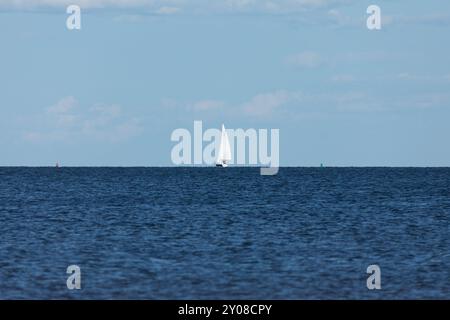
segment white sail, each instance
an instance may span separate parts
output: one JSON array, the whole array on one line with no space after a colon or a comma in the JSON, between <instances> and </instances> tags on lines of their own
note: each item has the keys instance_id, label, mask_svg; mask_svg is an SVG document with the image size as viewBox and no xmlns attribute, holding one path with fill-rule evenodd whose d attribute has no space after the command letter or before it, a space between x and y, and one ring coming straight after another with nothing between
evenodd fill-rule
<instances>
[{"instance_id":1,"label":"white sail","mask_svg":"<svg viewBox=\"0 0 450 320\"><path fill-rule=\"evenodd\" d=\"M227 162L231 161L231 150L229 140L224 125L222 125L221 140L217 158L216 163L218 165L226 166Z\"/></svg>"}]
</instances>

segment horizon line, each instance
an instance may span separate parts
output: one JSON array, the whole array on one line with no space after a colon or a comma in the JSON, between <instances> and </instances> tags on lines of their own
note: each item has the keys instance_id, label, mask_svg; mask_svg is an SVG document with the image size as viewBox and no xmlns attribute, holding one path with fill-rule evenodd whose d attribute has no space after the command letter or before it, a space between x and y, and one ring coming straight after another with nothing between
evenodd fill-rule
<instances>
[{"instance_id":1,"label":"horizon line","mask_svg":"<svg viewBox=\"0 0 450 320\"><path fill-rule=\"evenodd\" d=\"M48 166L32 165L0 165L0 168L53 168L57 169L68 168L215 168L215 165L186 165L182 166L180 165L174 166L163 165L159 166L155 165L149 166L135 165L137 166L117 165L85 165L75 166L77 165L62 166L60 165L59 167L47 165ZM367 166L359 165L347 165L341 166L337 165L323 166L317 165L319 166L291 166L280 166L277 168L318 168L322 169L329 168L450 168L450 165L446 166L398 166L376 165ZM247 166L232 165L227 168L271 168L267 166L248 165Z\"/></svg>"}]
</instances>

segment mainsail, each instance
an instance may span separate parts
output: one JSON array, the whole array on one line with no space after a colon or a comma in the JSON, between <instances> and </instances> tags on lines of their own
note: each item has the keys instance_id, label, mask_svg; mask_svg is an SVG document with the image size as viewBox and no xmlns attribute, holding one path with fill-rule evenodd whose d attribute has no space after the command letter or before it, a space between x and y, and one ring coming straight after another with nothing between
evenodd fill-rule
<instances>
[{"instance_id":1,"label":"mainsail","mask_svg":"<svg viewBox=\"0 0 450 320\"><path fill-rule=\"evenodd\" d=\"M218 165L226 166L227 164L231 159L231 152L229 140L224 125L222 125L221 140L217 158L216 163Z\"/></svg>"}]
</instances>

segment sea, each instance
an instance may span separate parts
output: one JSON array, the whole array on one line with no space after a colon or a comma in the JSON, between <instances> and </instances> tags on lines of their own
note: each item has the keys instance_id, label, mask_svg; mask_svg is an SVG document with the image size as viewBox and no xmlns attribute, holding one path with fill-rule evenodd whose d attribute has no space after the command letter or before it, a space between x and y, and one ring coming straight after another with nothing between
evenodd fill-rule
<instances>
[{"instance_id":1,"label":"sea","mask_svg":"<svg viewBox=\"0 0 450 320\"><path fill-rule=\"evenodd\" d=\"M259 168L210 168L182 167L160 168L50 168L4 167L0 170L0 299L335 299L450 299L450 168L281 168L276 176L261 176ZM77 266L80 289L69 289L73 274L69 266ZM380 281L378 288L373 288L374 275Z\"/></svg>"}]
</instances>

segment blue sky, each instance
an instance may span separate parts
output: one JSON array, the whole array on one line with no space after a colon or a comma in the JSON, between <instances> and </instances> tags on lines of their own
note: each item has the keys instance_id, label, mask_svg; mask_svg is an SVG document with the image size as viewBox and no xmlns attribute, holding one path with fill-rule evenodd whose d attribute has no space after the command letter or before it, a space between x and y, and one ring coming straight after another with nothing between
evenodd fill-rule
<instances>
[{"instance_id":1,"label":"blue sky","mask_svg":"<svg viewBox=\"0 0 450 320\"><path fill-rule=\"evenodd\" d=\"M231 128L280 128L280 164L290 166L317 166L321 163L330 166L450 166L450 106L450 1L284 0L280 1L250 0L184 1L180 0L106 0L78 1L82 8L82 30L67 31L65 7L77 1L54 0L38 1L0 0L0 165L53 165L57 161L66 166L154 166L171 165L170 152L175 143L170 141L170 133L177 128L192 129L194 120L203 120L205 128L220 128L222 123ZM366 27L366 9L371 3L381 6L383 22L381 31L369 31Z\"/></svg>"}]
</instances>

